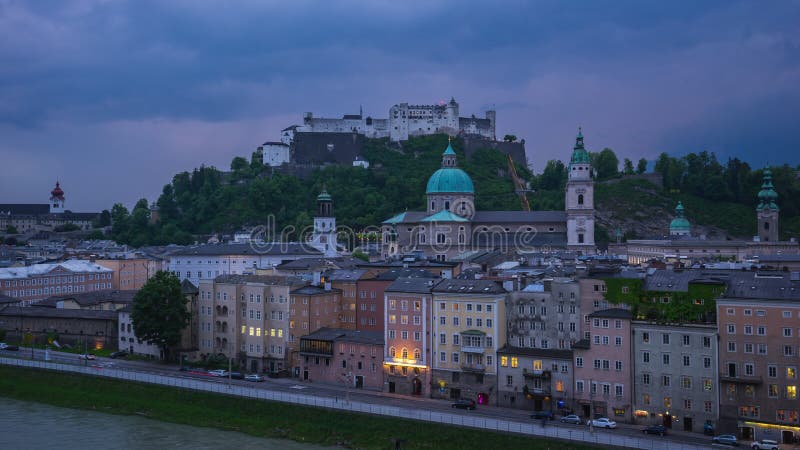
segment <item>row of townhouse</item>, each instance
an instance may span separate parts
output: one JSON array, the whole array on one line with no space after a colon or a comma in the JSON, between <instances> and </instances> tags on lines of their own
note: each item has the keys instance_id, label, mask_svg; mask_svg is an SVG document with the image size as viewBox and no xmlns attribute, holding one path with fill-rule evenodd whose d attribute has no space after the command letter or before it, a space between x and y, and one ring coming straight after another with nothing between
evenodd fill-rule
<instances>
[{"instance_id":1,"label":"row of townhouse","mask_svg":"<svg viewBox=\"0 0 800 450\"><path fill-rule=\"evenodd\" d=\"M271 371L287 370L300 379L349 385L401 394L441 398L470 398L482 403L565 413L574 412L586 417L602 416L639 424L663 424L671 428L699 432L707 425L747 437L786 433L778 439L787 440L797 435L796 378L800 311L795 276L788 273L653 271L644 275L618 274L592 278L548 278L515 292L507 292L500 283L488 280L442 279L425 270L405 269L376 273L357 269L339 269L327 272L316 285L290 277L230 275L200 283L200 351L238 357L250 370ZM652 307L668 305L683 315L668 319L652 316Z\"/></svg>"}]
</instances>

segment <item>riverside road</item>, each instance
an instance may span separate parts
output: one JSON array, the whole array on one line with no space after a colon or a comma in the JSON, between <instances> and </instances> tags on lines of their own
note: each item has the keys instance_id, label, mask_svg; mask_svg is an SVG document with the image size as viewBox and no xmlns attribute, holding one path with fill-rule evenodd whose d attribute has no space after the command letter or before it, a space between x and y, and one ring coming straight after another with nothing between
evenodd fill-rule
<instances>
[{"instance_id":1,"label":"riverside road","mask_svg":"<svg viewBox=\"0 0 800 450\"><path fill-rule=\"evenodd\" d=\"M306 404L394 416L398 412L406 412L398 416L424 420L527 434L618 446L651 449L686 449L711 448L710 438L692 433L673 433L665 437L643 435L641 426L621 424L614 430L589 429L584 425L570 425L550 420L545 427L529 417L530 412L516 409L479 405L476 410L451 409L451 401L406 396L352 388L341 385L325 385L288 378L270 379L259 383L213 377L199 373L179 371L179 367L158 362L121 360L98 357L94 360L83 360L76 354L35 349L20 348L20 351L0 351L0 363L40 367L155 383L260 398Z\"/></svg>"}]
</instances>

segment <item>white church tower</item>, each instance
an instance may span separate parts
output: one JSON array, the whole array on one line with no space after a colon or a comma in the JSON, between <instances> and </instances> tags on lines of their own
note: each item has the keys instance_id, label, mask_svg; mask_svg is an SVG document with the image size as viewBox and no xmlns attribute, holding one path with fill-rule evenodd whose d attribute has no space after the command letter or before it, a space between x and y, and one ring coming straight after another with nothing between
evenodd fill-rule
<instances>
[{"instance_id":1,"label":"white church tower","mask_svg":"<svg viewBox=\"0 0 800 450\"><path fill-rule=\"evenodd\" d=\"M567 244L570 249L579 250L586 254L595 253L594 226L594 202L593 193L594 183L591 175L592 169L589 155L584 146L583 137L580 128L568 168L568 180L566 185L565 202L567 229Z\"/></svg>"},{"instance_id":2,"label":"white church tower","mask_svg":"<svg viewBox=\"0 0 800 450\"><path fill-rule=\"evenodd\" d=\"M51 191L50 202L50 214L60 214L65 212L65 199L63 190L60 188L60 184L61 183L57 182L55 188Z\"/></svg>"},{"instance_id":3,"label":"white church tower","mask_svg":"<svg viewBox=\"0 0 800 450\"><path fill-rule=\"evenodd\" d=\"M337 251L338 246L336 228L336 221L333 211L333 203L332 198L324 189L317 198L318 204L318 213L314 220L314 228L311 245L328 257L340 256Z\"/></svg>"}]
</instances>

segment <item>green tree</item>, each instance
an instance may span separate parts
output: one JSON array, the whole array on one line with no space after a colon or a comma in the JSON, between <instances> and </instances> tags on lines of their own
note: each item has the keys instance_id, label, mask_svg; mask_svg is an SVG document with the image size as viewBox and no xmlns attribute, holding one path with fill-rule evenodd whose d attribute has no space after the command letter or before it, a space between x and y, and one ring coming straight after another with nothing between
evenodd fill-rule
<instances>
[{"instance_id":1,"label":"green tree","mask_svg":"<svg viewBox=\"0 0 800 450\"><path fill-rule=\"evenodd\" d=\"M600 153L591 153L592 163L597 174L597 179L602 180L612 178L618 175L619 161L614 151L609 148L604 148Z\"/></svg>"},{"instance_id":2,"label":"green tree","mask_svg":"<svg viewBox=\"0 0 800 450\"><path fill-rule=\"evenodd\" d=\"M6 233L9 234L18 234L18 231L16 227L12 225L7 225L6 229Z\"/></svg>"},{"instance_id":3,"label":"green tree","mask_svg":"<svg viewBox=\"0 0 800 450\"><path fill-rule=\"evenodd\" d=\"M110 211L106 209L101 212L93 222L93 228L100 228L105 227L111 225L111 215Z\"/></svg>"},{"instance_id":4,"label":"green tree","mask_svg":"<svg viewBox=\"0 0 800 450\"><path fill-rule=\"evenodd\" d=\"M623 167L623 171L625 175L633 175L634 173L634 169L632 161L628 158L625 158L624 161Z\"/></svg>"},{"instance_id":5,"label":"green tree","mask_svg":"<svg viewBox=\"0 0 800 450\"><path fill-rule=\"evenodd\" d=\"M364 261L369 261L369 258L367 254L358 249L354 250L351 255L354 258L360 259Z\"/></svg>"},{"instance_id":6,"label":"green tree","mask_svg":"<svg viewBox=\"0 0 800 450\"><path fill-rule=\"evenodd\" d=\"M190 313L186 307L187 302L181 291L181 283L174 274L164 271L159 271L135 294L133 301L133 310L131 316L135 333L139 338L151 344L155 344L161 349L165 359L170 359L170 351L180 342L183 330L190 322Z\"/></svg>"},{"instance_id":7,"label":"green tree","mask_svg":"<svg viewBox=\"0 0 800 450\"><path fill-rule=\"evenodd\" d=\"M636 169L636 173L641 174L645 173L647 169L647 160L644 158L642 158L638 161Z\"/></svg>"},{"instance_id":8,"label":"green tree","mask_svg":"<svg viewBox=\"0 0 800 450\"><path fill-rule=\"evenodd\" d=\"M567 172L563 162L559 160L549 160L547 163L543 172L539 179L538 188L545 190L554 190L561 189L564 185L567 179Z\"/></svg>"},{"instance_id":9,"label":"green tree","mask_svg":"<svg viewBox=\"0 0 800 450\"><path fill-rule=\"evenodd\" d=\"M513 142L517 141L517 136L515 135L508 134L504 136L503 140L506 142Z\"/></svg>"}]
</instances>

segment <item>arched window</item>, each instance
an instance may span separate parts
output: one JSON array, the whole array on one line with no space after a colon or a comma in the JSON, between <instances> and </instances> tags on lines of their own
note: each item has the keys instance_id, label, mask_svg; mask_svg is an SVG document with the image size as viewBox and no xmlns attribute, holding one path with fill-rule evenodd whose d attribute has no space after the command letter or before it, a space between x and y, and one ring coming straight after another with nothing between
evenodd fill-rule
<instances>
[{"instance_id":1,"label":"arched window","mask_svg":"<svg viewBox=\"0 0 800 450\"><path fill-rule=\"evenodd\" d=\"M431 201L431 211L435 211L435 202L433 201Z\"/></svg>"},{"instance_id":2,"label":"arched window","mask_svg":"<svg viewBox=\"0 0 800 450\"><path fill-rule=\"evenodd\" d=\"M445 244L446 242L446 235L442 233L437 233L437 244Z\"/></svg>"},{"instance_id":3,"label":"arched window","mask_svg":"<svg viewBox=\"0 0 800 450\"><path fill-rule=\"evenodd\" d=\"M414 359L416 360L420 360L421 358L421 353L420 349L416 348L418 349L414 349Z\"/></svg>"},{"instance_id":4,"label":"arched window","mask_svg":"<svg viewBox=\"0 0 800 450\"><path fill-rule=\"evenodd\" d=\"M389 351L389 355L392 359L393 358L396 356L396 349L394 347L390 347Z\"/></svg>"},{"instance_id":5,"label":"arched window","mask_svg":"<svg viewBox=\"0 0 800 450\"><path fill-rule=\"evenodd\" d=\"M583 194L579 194L578 197L578 205L583 205L584 203L584 196Z\"/></svg>"},{"instance_id":6,"label":"arched window","mask_svg":"<svg viewBox=\"0 0 800 450\"><path fill-rule=\"evenodd\" d=\"M764 230L769 230L770 226L769 222L764 222Z\"/></svg>"},{"instance_id":7,"label":"arched window","mask_svg":"<svg viewBox=\"0 0 800 450\"><path fill-rule=\"evenodd\" d=\"M408 359L408 357L409 353L407 348L403 348L401 354L403 359Z\"/></svg>"},{"instance_id":8,"label":"arched window","mask_svg":"<svg viewBox=\"0 0 800 450\"><path fill-rule=\"evenodd\" d=\"M449 201L445 201L445 204L444 209L449 211L450 209L450 203Z\"/></svg>"}]
</instances>

